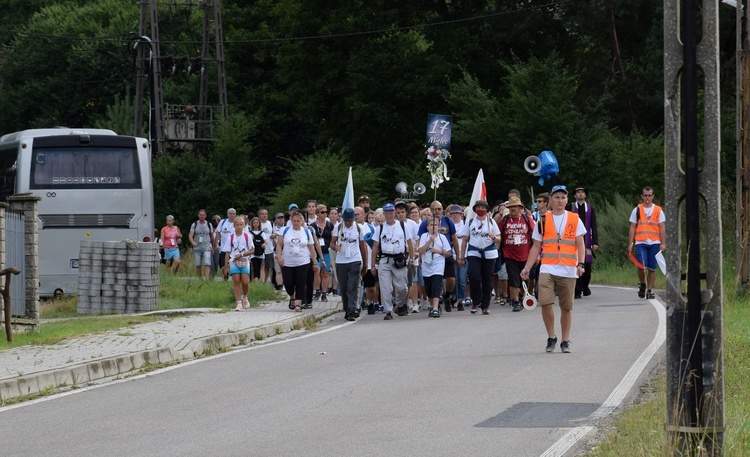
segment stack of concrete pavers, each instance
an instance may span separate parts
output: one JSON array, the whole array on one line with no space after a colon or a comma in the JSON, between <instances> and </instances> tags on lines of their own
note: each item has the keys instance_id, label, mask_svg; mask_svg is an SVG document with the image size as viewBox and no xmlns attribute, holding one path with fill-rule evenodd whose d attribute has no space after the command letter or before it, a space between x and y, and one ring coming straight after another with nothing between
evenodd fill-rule
<instances>
[{"instance_id":1,"label":"stack of concrete pavers","mask_svg":"<svg viewBox=\"0 0 750 457\"><path fill-rule=\"evenodd\" d=\"M78 298L78 306L77 310L79 314L105 313L135 313L155 310L157 306L159 287L159 253L157 244L125 240L120 242L98 241L81 241L79 259Z\"/></svg>"}]
</instances>

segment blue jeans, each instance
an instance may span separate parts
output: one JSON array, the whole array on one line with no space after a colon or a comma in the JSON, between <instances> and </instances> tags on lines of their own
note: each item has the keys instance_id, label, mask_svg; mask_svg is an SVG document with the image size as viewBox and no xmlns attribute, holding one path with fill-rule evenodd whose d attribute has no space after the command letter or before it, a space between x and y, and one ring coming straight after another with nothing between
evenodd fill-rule
<instances>
[{"instance_id":1,"label":"blue jeans","mask_svg":"<svg viewBox=\"0 0 750 457\"><path fill-rule=\"evenodd\" d=\"M356 311L359 288L361 276L362 262L353 262L351 263L336 263L336 270L341 292L341 298L345 313L348 315L354 314Z\"/></svg>"},{"instance_id":2,"label":"blue jeans","mask_svg":"<svg viewBox=\"0 0 750 457\"><path fill-rule=\"evenodd\" d=\"M454 289L454 296L459 300L464 300L466 297L466 288L468 267L466 263L460 267L456 261L455 266L455 274L456 286Z\"/></svg>"}]
</instances>

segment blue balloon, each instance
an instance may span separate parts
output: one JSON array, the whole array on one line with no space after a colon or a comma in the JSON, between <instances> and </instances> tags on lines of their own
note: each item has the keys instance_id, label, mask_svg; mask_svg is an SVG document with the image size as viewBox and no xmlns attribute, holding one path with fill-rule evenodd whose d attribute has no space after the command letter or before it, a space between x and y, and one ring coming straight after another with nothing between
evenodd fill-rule
<instances>
[{"instance_id":1,"label":"blue balloon","mask_svg":"<svg viewBox=\"0 0 750 457\"><path fill-rule=\"evenodd\" d=\"M549 181L554 177L558 175L559 171L559 165L557 159L552 151L543 151L538 156L541 162L541 164L538 172L540 177L539 182L540 185L544 185L545 180Z\"/></svg>"}]
</instances>

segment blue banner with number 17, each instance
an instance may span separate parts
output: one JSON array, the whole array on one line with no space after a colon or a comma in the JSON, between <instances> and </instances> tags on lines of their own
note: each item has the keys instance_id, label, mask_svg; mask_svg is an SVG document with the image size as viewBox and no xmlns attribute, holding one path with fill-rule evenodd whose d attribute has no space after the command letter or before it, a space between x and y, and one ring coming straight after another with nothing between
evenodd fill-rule
<instances>
[{"instance_id":1,"label":"blue banner with number 17","mask_svg":"<svg viewBox=\"0 0 750 457\"><path fill-rule=\"evenodd\" d=\"M428 118L426 140L427 146L434 146L440 149L450 150L451 146L452 116L439 114L428 114Z\"/></svg>"}]
</instances>

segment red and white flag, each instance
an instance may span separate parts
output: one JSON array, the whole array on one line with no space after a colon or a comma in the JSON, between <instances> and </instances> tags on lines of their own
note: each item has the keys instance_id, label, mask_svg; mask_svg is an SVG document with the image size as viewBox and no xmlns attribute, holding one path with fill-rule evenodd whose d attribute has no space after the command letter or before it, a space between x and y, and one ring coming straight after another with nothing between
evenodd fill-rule
<instances>
[{"instance_id":1,"label":"red and white flag","mask_svg":"<svg viewBox=\"0 0 750 457\"><path fill-rule=\"evenodd\" d=\"M474 186L471 198L469 205L466 210L466 220L468 221L471 219L476 217L476 215L472 209L477 200L482 200L487 201L487 194L485 182L482 169L480 169L477 176Z\"/></svg>"}]
</instances>

